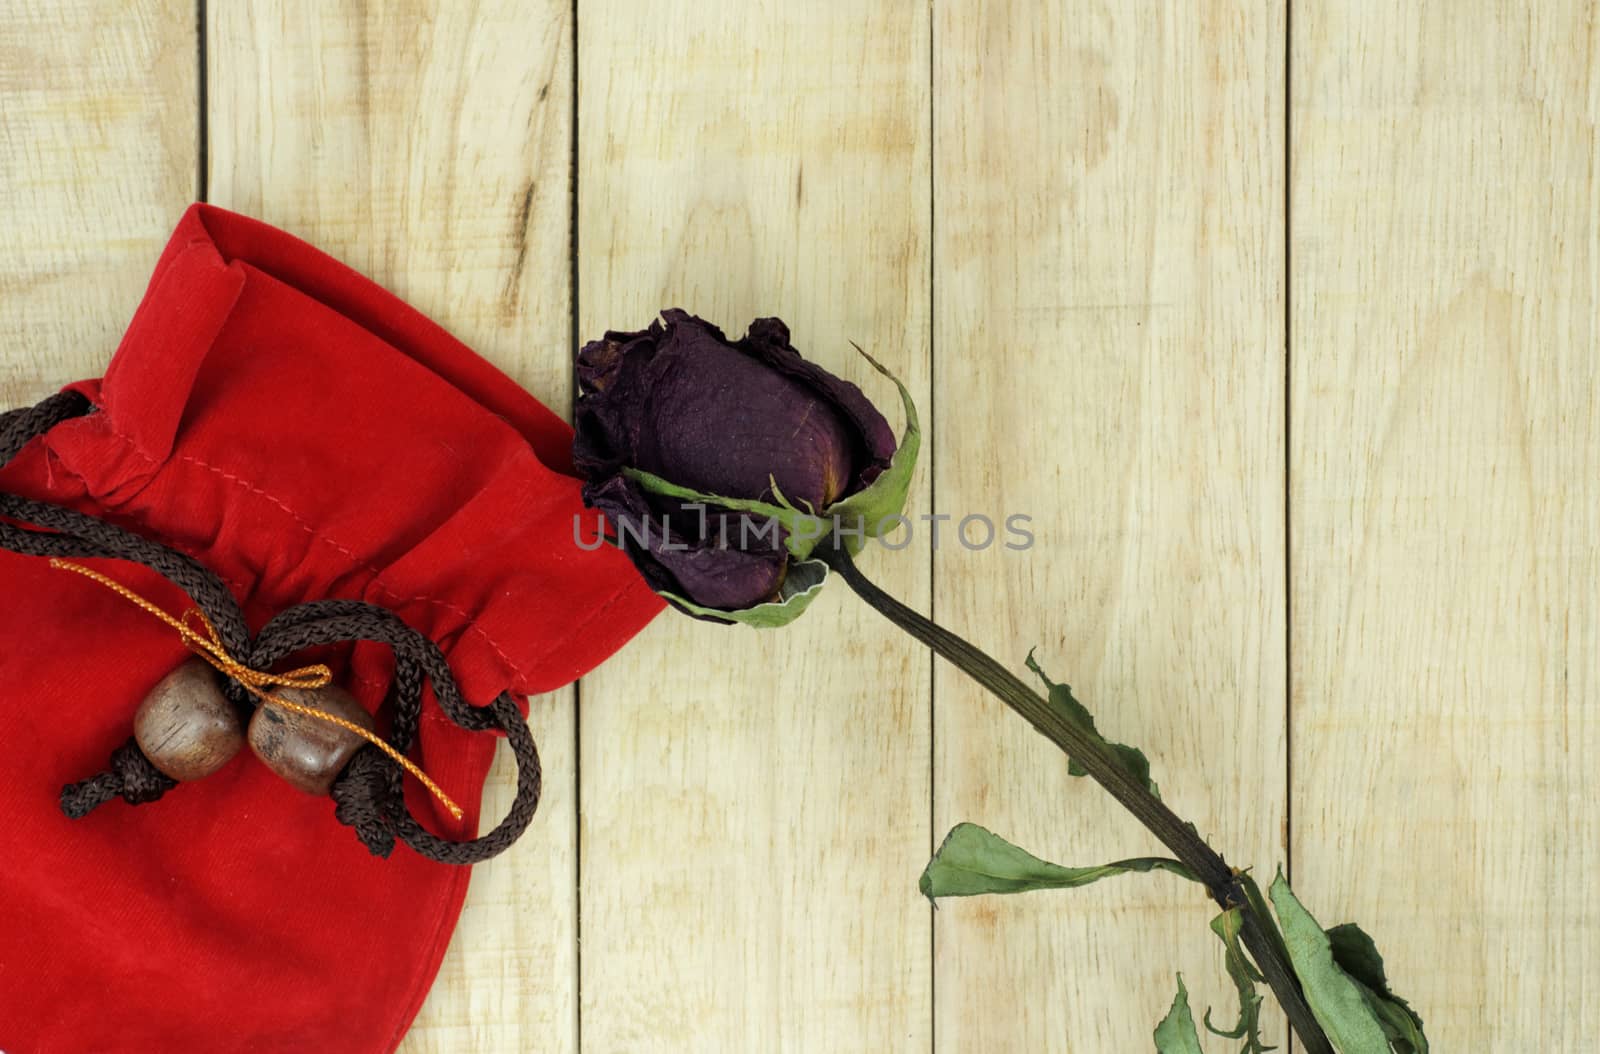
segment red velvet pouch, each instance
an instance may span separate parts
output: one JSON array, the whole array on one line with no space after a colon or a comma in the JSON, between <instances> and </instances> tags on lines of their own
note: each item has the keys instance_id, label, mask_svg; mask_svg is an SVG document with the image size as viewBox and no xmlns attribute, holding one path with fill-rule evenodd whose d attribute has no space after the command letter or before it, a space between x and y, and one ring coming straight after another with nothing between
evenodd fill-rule
<instances>
[{"instance_id":1,"label":"red velvet pouch","mask_svg":"<svg viewBox=\"0 0 1600 1054\"><path fill-rule=\"evenodd\" d=\"M605 659L661 608L622 554L575 544L580 485L568 472L569 427L493 367L392 295L290 235L215 208L197 205L184 216L105 378L75 385L99 410L53 427L0 471L0 490L84 511L198 559L229 585L253 629L301 601L348 597L384 606L441 646L468 703L556 689ZM137 808L115 801L74 822L57 805L61 787L103 768L147 691L190 654L172 630L97 584L32 557L0 553L0 785L0 1049L15 1054L194 1051L388 1051L397 1045L433 979L466 893L468 869L430 862L403 847L378 860L333 816L334 802L292 789L245 750L218 773ZM497 738L461 730L428 698L413 757L467 812L460 822L439 808L426 817L441 836L469 838L478 826L477 800ZM367 643L339 653L336 678L372 710L384 699L394 662L387 648ZM94 566L175 613L188 602L168 581L138 564L97 561Z\"/></svg>"}]
</instances>

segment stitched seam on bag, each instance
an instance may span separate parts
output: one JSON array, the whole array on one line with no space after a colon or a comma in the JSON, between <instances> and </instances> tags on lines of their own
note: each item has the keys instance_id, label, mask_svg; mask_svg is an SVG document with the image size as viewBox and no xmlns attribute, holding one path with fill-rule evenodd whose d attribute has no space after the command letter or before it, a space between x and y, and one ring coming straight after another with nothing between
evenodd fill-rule
<instances>
[{"instance_id":1,"label":"stitched seam on bag","mask_svg":"<svg viewBox=\"0 0 1600 1054\"><path fill-rule=\"evenodd\" d=\"M67 463L47 436L40 439L47 456L47 471L57 467L80 483L88 494L93 491L86 477ZM144 536L157 540L194 559L199 559L198 555L183 547L172 545L162 532L151 527L143 516L119 514L117 518L123 524L140 527ZM218 579L231 588L236 598L248 598L254 591L250 585L239 579L211 570ZM392 682L352 671L351 675L357 685L382 693L387 691ZM437 706L422 712L422 721L435 722L450 728L460 728ZM513 665L513 673L521 673ZM611 607L609 602L602 611ZM547 652L540 661L549 656Z\"/></svg>"},{"instance_id":2,"label":"stitched seam on bag","mask_svg":"<svg viewBox=\"0 0 1600 1054\"><path fill-rule=\"evenodd\" d=\"M47 435L40 439L47 456L47 471L53 471L58 468L81 484L86 494L93 495L93 489L85 476L70 465L55 447ZM142 535L162 542L162 533L149 526L145 517L118 512L117 521L108 518L106 522L119 526L131 525L141 528ZM247 597L253 591L248 584L239 579L225 575L218 571L208 568L217 578L232 589L236 597ZM194 554L183 552L194 559Z\"/></svg>"},{"instance_id":3,"label":"stitched seam on bag","mask_svg":"<svg viewBox=\"0 0 1600 1054\"><path fill-rule=\"evenodd\" d=\"M265 499L282 510L309 536L331 547L354 563L358 569L371 576L370 584L396 602L430 604L455 615L463 621L465 628L482 638L513 674L524 680L530 679L526 670L508 655L503 647L474 621L473 616L462 607L428 596L405 597L381 580L382 572L361 558L348 547L321 533L307 520L282 500L244 479L188 454L179 454L179 459L205 469L238 486ZM122 441L131 450L157 468L160 462L140 449L137 442L117 429L107 416L104 420L108 431ZM541 662L554 652L553 647L539 657ZM80 474L73 472L88 488L88 483Z\"/></svg>"},{"instance_id":4,"label":"stitched seam on bag","mask_svg":"<svg viewBox=\"0 0 1600 1054\"><path fill-rule=\"evenodd\" d=\"M46 435L41 441L51 464L57 465L62 471L76 479L89 494L93 491L86 477L67 464ZM422 721L433 722L452 728L459 728L438 706L422 711ZM231 586L237 598L248 597L253 592L252 587L240 580L212 571L225 584ZM118 518L129 524L143 526L145 536L165 542L163 533L152 528L139 516L123 515ZM355 681L362 686L387 691L388 685L379 679L354 673ZM593 619L607 610L627 592L624 588L580 626L580 630L588 626ZM562 640L539 657L538 662L542 662L568 641ZM515 664L507 660L513 674L527 677ZM185 549L178 550L193 558L199 558ZM492 646L495 642L485 634L485 638ZM370 573L370 568L362 568Z\"/></svg>"},{"instance_id":5,"label":"stitched seam on bag","mask_svg":"<svg viewBox=\"0 0 1600 1054\"><path fill-rule=\"evenodd\" d=\"M307 520L281 499L248 481L191 455L180 454L179 459L214 473L220 477L268 501L279 508L295 522L308 536L329 546L351 561L357 568L371 576L369 584L396 603L423 603L435 606L460 618L468 630L480 636L509 668L520 676L527 676L522 669L490 635L477 624L470 612L456 605L428 596L406 597L381 580L382 572L332 537L320 532Z\"/></svg>"},{"instance_id":6,"label":"stitched seam on bag","mask_svg":"<svg viewBox=\"0 0 1600 1054\"><path fill-rule=\"evenodd\" d=\"M435 974L441 967L449 949L449 935L455 921L448 912L450 904L463 895L459 887L467 880L470 869L460 868L450 876L444 895L433 898L433 923L427 927L428 958L411 971L408 988L411 995L401 1011L402 1019L392 1022L385 1050L395 1050L420 1011L432 980L430 965ZM39 439L45 452L47 472L56 466L80 483L88 495L94 490L85 476L70 465L56 447L47 433ZM213 571L240 596L247 596L251 591L246 584ZM110 430L153 464L159 464L114 428ZM133 523L141 523L144 517L128 516L123 519ZM356 679L364 684L375 683L362 674ZM146 523L146 533L153 536L161 533L149 529ZM496 643L484 634L492 647ZM496 650L504 658L504 654L496 645ZM508 662L515 671L517 664Z\"/></svg>"},{"instance_id":7,"label":"stitched seam on bag","mask_svg":"<svg viewBox=\"0 0 1600 1054\"><path fill-rule=\"evenodd\" d=\"M605 615L631 591L627 585L621 587L603 604L598 607L586 618L576 626L569 639L577 639L593 624ZM555 646L545 652L540 658L541 662L555 651Z\"/></svg>"}]
</instances>

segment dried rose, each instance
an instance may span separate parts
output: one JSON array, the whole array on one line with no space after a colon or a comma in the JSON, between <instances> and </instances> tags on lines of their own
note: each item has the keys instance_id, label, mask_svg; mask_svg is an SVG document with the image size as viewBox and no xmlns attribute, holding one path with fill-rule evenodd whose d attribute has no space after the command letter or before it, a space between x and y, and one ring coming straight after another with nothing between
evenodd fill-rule
<instances>
[{"instance_id":1,"label":"dried rose","mask_svg":"<svg viewBox=\"0 0 1600 1054\"><path fill-rule=\"evenodd\" d=\"M857 387L804 360L789 342L789 329L776 318L756 320L743 339L731 343L718 328L681 310L667 310L647 331L608 333L579 352L574 463L585 480L584 502L604 513L620 543L656 591L695 616L766 626L786 624L805 609L827 575L822 562L807 559L814 546L837 536L853 548L888 526L904 506L920 437L909 396L901 389L910 423L900 449L884 417Z\"/></svg>"}]
</instances>

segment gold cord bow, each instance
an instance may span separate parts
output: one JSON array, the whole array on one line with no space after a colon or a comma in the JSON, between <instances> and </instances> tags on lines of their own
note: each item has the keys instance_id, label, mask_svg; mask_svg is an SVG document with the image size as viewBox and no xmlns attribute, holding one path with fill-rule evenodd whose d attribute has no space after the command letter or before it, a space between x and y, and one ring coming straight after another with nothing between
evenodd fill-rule
<instances>
[{"instance_id":1,"label":"gold cord bow","mask_svg":"<svg viewBox=\"0 0 1600 1054\"><path fill-rule=\"evenodd\" d=\"M332 671L326 664L313 664L284 673L257 670L241 663L229 653L213 623L200 608L192 607L179 619L124 585L86 566L70 561L51 558L51 568L75 572L100 584L174 629L187 647L226 676L263 701L285 710L331 723L358 736L379 749L421 782L458 821L463 818L463 810L419 767L370 730L320 709L294 702L269 692L269 687L316 691L332 683ZM203 632L190 625L191 620L197 620Z\"/></svg>"}]
</instances>

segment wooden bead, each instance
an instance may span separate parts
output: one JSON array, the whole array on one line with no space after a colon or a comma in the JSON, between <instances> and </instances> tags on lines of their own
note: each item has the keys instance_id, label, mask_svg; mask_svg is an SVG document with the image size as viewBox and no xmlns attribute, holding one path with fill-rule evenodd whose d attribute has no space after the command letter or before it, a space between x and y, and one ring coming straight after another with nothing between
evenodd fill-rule
<instances>
[{"instance_id":1,"label":"wooden bead","mask_svg":"<svg viewBox=\"0 0 1600 1054\"><path fill-rule=\"evenodd\" d=\"M242 748L244 737L240 716L221 691L215 670L203 660L197 658L185 662L159 682L140 705L134 720L134 734L141 751L157 769L176 781L199 780L219 770Z\"/></svg>"},{"instance_id":2,"label":"wooden bead","mask_svg":"<svg viewBox=\"0 0 1600 1054\"><path fill-rule=\"evenodd\" d=\"M328 794L336 777L350 759L367 742L354 733L324 720L290 711L263 702L257 709L249 725L248 740L255 753L268 767L293 785L310 794L323 795ZM372 718L354 697L342 689L332 685L318 690L276 689L273 693L293 702L319 709L369 730L375 729Z\"/></svg>"}]
</instances>

